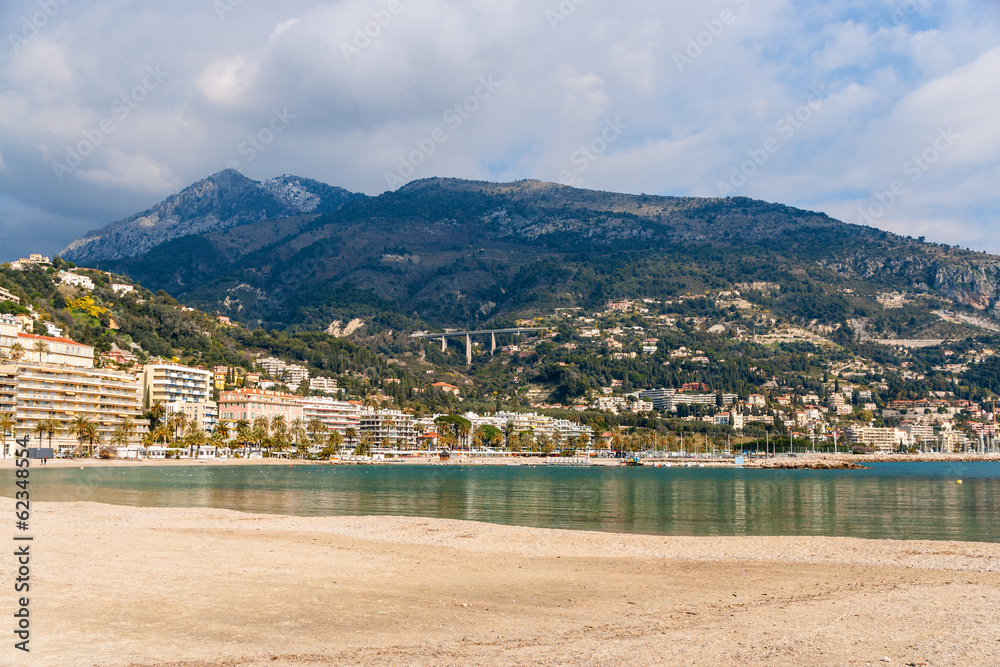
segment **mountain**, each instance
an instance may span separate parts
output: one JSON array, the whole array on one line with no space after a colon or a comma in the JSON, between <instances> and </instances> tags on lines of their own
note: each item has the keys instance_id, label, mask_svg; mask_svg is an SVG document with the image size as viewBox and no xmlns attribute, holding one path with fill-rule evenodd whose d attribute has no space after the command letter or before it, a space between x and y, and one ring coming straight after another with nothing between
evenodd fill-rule
<instances>
[{"instance_id":1,"label":"mountain","mask_svg":"<svg viewBox=\"0 0 1000 667\"><path fill-rule=\"evenodd\" d=\"M873 333L891 337L943 337L946 317L934 313L951 307L973 327L1000 314L1000 258L929 243L831 219L827 215L745 198L711 199L622 194L583 190L533 180L505 184L429 178L377 197L350 199L325 215L262 221L172 239L139 256L108 263L113 269L210 311L217 310L255 326L293 330L324 329L334 321L361 318L376 328L401 330L431 325L461 327L508 323L558 308L596 309L617 298L680 298L738 288L759 307L782 317L839 327L864 321ZM911 306L900 311L882 303L895 291Z\"/></svg>"},{"instance_id":2,"label":"mountain","mask_svg":"<svg viewBox=\"0 0 1000 667\"><path fill-rule=\"evenodd\" d=\"M106 226L72 242L59 255L70 261L85 264L140 255L171 239L225 229L249 223L279 219L302 214L320 214L335 210L345 202L364 196L308 179L287 175L260 182L252 180L233 170L227 169L194 184L147 210Z\"/></svg>"}]
</instances>

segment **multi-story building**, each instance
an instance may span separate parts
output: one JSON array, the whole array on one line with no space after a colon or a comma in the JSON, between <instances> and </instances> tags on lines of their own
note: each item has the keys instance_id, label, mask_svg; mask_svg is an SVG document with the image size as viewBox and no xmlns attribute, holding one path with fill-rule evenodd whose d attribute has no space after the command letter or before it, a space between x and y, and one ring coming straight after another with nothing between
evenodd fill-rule
<instances>
[{"instance_id":1,"label":"multi-story building","mask_svg":"<svg viewBox=\"0 0 1000 667\"><path fill-rule=\"evenodd\" d=\"M717 396L713 393L680 393L675 389L653 389L639 392L640 397L651 401L656 410L675 412L677 406L681 404L715 406L717 402ZM722 394L723 405L730 405L738 400L738 396L734 394ZM699 383L693 383L689 386L701 385Z\"/></svg>"},{"instance_id":2,"label":"multi-story building","mask_svg":"<svg viewBox=\"0 0 1000 667\"><path fill-rule=\"evenodd\" d=\"M922 444L937 444L937 439L934 432L934 427L930 425L910 424L905 424L900 426L900 430L909 434L912 443L918 446Z\"/></svg>"},{"instance_id":3,"label":"multi-story building","mask_svg":"<svg viewBox=\"0 0 1000 667\"><path fill-rule=\"evenodd\" d=\"M474 429L481 425L486 424L494 426L502 431L511 423L515 433L530 431L537 437L543 435L554 440L558 438L561 442L565 442L571 438L577 438L584 444L589 444L592 434L591 428L565 419L555 419L547 416L534 413L523 413L499 412L494 415L486 416L480 416L474 413L469 413L465 415L472 423Z\"/></svg>"},{"instance_id":4,"label":"multi-story building","mask_svg":"<svg viewBox=\"0 0 1000 667\"><path fill-rule=\"evenodd\" d=\"M65 451L75 449L79 444L69 432L70 423L77 417L84 416L97 425L101 440L108 443L115 428L126 417L133 419L137 427L137 437L149 424L139 419L141 412L141 386L133 374L89 367L23 362L18 365L17 390L17 431L21 434L32 434L40 419L56 419L63 427L54 435L52 443L55 448Z\"/></svg>"},{"instance_id":5,"label":"multi-story building","mask_svg":"<svg viewBox=\"0 0 1000 667\"><path fill-rule=\"evenodd\" d=\"M25 270L34 266L46 266L51 265L51 261L49 257L35 253L31 253L28 258L21 258L11 263L11 268L15 270Z\"/></svg>"},{"instance_id":6,"label":"multi-story building","mask_svg":"<svg viewBox=\"0 0 1000 667\"><path fill-rule=\"evenodd\" d=\"M254 389L243 389L222 392L219 397L218 406L219 419L227 421L247 420L251 422L260 417L264 417L270 420L279 415L284 417L289 426L293 420L303 418L303 407L297 396Z\"/></svg>"},{"instance_id":7,"label":"multi-story building","mask_svg":"<svg viewBox=\"0 0 1000 667\"><path fill-rule=\"evenodd\" d=\"M280 377L280 375L286 366L285 362L279 359L272 357L267 357L258 360L256 365L269 375L273 377Z\"/></svg>"},{"instance_id":8,"label":"multi-story building","mask_svg":"<svg viewBox=\"0 0 1000 667\"><path fill-rule=\"evenodd\" d=\"M371 436L372 447L382 447L387 440L391 449L415 449L417 444L417 434L413 417L398 410L363 410L360 415L359 437Z\"/></svg>"},{"instance_id":9,"label":"multi-story building","mask_svg":"<svg viewBox=\"0 0 1000 667\"><path fill-rule=\"evenodd\" d=\"M188 402L178 401L165 404L165 410L167 414L174 413L180 413L185 415L189 422L193 422L199 424L204 431L211 433L218 422L218 409L217 405L214 401L200 402Z\"/></svg>"},{"instance_id":10,"label":"multi-story building","mask_svg":"<svg viewBox=\"0 0 1000 667\"><path fill-rule=\"evenodd\" d=\"M94 350L92 346L80 344L67 338L37 335L22 332L17 334L17 341L24 347L23 360L46 364L66 365L81 368L94 368ZM44 347L40 350L36 350L40 346Z\"/></svg>"},{"instance_id":11,"label":"multi-story building","mask_svg":"<svg viewBox=\"0 0 1000 667\"><path fill-rule=\"evenodd\" d=\"M88 291L93 291L96 285L90 277L64 271L60 271L57 276L61 284L75 286Z\"/></svg>"},{"instance_id":12,"label":"multi-story building","mask_svg":"<svg viewBox=\"0 0 1000 667\"><path fill-rule=\"evenodd\" d=\"M18 370L16 366L9 365L7 366L0 366L0 413L9 413L16 416L17 392L17 380ZM13 441L14 432L6 433L8 437L3 450L0 454L5 458L11 455L14 450L14 445Z\"/></svg>"},{"instance_id":13,"label":"multi-story building","mask_svg":"<svg viewBox=\"0 0 1000 667\"><path fill-rule=\"evenodd\" d=\"M208 370L190 367L178 364L160 362L145 365L142 377L143 393L143 402L147 407L158 401L165 403L184 402L209 402L211 395L211 387L214 381L214 373Z\"/></svg>"},{"instance_id":14,"label":"multi-story building","mask_svg":"<svg viewBox=\"0 0 1000 667\"><path fill-rule=\"evenodd\" d=\"M303 366L289 363L273 357L267 357L257 361L257 365L269 375L273 378L282 381L290 387L296 388L309 378L309 372L307 368Z\"/></svg>"},{"instance_id":15,"label":"multi-story building","mask_svg":"<svg viewBox=\"0 0 1000 667\"><path fill-rule=\"evenodd\" d=\"M329 430L336 430L343 435L347 428L353 428L357 431L360 425L361 407L360 402L339 401L329 397L315 397L299 398L303 411L303 419L307 424L313 420L318 420Z\"/></svg>"},{"instance_id":16,"label":"multi-story building","mask_svg":"<svg viewBox=\"0 0 1000 667\"><path fill-rule=\"evenodd\" d=\"M318 391L326 393L338 393L339 390L336 378L320 377L315 377L309 379L309 388L313 391Z\"/></svg>"},{"instance_id":17,"label":"multi-story building","mask_svg":"<svg viewBox=\"0 0 1000 667\"><path fill-rule=\"evenodd\" d=\"M300 365L290 364L285 367L282 373L281 377L290 388L297 389L301 384L309 379L309 372L307 368Z\"/></svg>"},{"instance_id":18,"label":"multi-story building","mask_svg":"<svg viewBox=\"0 0 1000 667\"><path fill-rule=\"evenodd\" d=\"M220 391L225 389L226 382L229 375L230 369L228 366L217 366L213 368L213 377L214 387Z\"/></svg>"},{"instance_id":19,"label":"multi-story building","mask_svg":"<svg viewBox=\"0 0 1000 667\"><path fill-rule=\"evenodd\" d=\"M850 427L844 430L844 434L848 442L853 445L858 444L871 447L878 453L886 453L895 451L901 447L908 447L913 443L909 433L896 428L860 427Z\"/></svg>"},{"instance_id":20,"label":"multi-story building","mask_svg":"<svg viewBox=\"0 0 1000 667\"><path fill-rule=\"evenodd\" d=\"M939 434L938 442L942 452L955 452L967 450L969 443L969 438L963 433L955 431L944 431Z\"/></svg>"},{"instance_id":21,"label":"multi-story building","mask_svg":"<svg viewBox=\"0 0 1000 667\"><path fill-rule=\"evenodd\" d=\"M20 298L8 291L7 289L0 287L0 301L11 301L15 303L20 303Z\"/></svg>"}]
</instances>

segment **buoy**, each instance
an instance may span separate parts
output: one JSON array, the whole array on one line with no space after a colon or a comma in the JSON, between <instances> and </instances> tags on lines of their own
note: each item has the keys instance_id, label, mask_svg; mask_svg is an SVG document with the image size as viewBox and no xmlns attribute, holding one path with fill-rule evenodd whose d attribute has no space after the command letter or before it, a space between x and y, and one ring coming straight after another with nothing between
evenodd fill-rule
<instances>
[{"instance_id":1,"label":"buoy","mask_svg":"<svg viewBox=\"0 0 1000 667\"><path fill-rule=\"evenodd\" d=\"M961 479L959 479L958 481L957 479L957 484L961 484L963 483Z\"/></svg>"}]
</instances>

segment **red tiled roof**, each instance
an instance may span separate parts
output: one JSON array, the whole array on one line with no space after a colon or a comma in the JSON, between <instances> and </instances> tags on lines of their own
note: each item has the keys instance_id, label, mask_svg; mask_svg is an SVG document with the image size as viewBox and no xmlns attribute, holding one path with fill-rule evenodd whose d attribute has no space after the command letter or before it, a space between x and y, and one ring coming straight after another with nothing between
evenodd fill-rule
<instances>
[{"instance_id":1,"label":"red tiled roof","mask_svg":"<svg viewBox=\"0 0 1000 667\"><path fill-rule=\"evenodd\" d=\"M19 332L17 337L38 340L42 340L67 344L79 345L83 347L93 347L67 338L57 337L51 337L25 333L23 332Z\"/></svg>"}]
</instances>

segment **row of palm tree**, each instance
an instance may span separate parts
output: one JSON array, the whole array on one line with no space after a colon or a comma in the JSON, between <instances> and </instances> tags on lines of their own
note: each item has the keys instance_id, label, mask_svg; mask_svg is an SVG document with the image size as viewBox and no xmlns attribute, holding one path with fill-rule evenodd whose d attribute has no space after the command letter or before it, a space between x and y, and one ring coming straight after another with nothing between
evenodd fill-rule
<instances>
[{"instance_id":1,"label":"row of palm tree","mask_svg":"<svg viewBox=\"0 0 1000 667\"><path fill-rule=\"evenodd\" d=\"M11 346L0 351L0 359L17 362L25 358L28 352L24 346L19 342L15 342ZM49 351L49 345L43 340L36 340L32 345L32 350L36 352L38 356L38 363L44 362L44 357Z\"/></svg>"}]
</instances>

